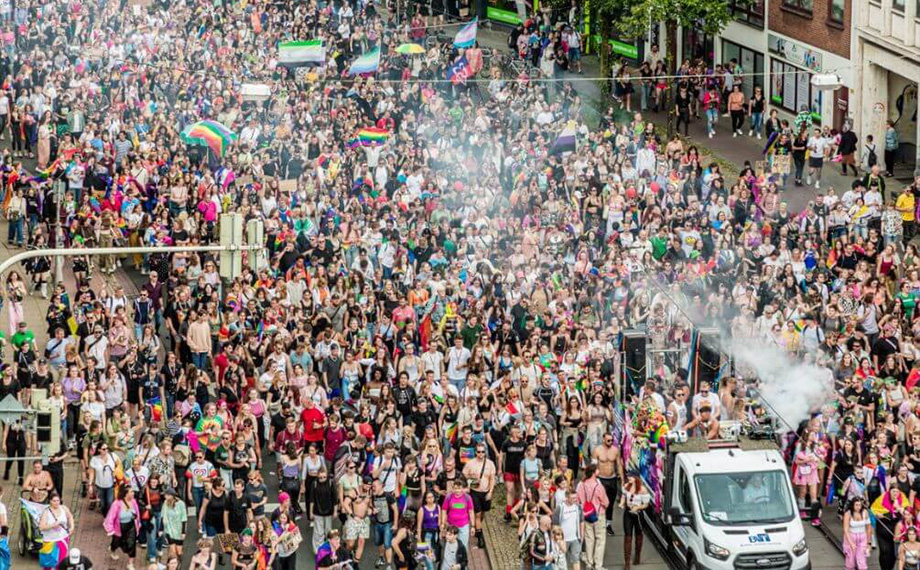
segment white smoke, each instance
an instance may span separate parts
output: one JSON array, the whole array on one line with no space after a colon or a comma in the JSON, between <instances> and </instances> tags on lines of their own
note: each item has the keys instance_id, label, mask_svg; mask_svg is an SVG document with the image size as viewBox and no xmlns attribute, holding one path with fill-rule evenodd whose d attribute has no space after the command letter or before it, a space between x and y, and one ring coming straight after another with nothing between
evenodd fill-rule
<instances>
[{"instance_id":1,"label":"white smoke","mask_svg":"<svg viewBox=\"0 0 920 570\"><path fill-rule=\"evenodd\" d=\"M735 361L736 368L748 368L758 379L758 389L767 409L772 408L780 417L781 427L796 429L800 423L808 418L834 397L834 385L832 372L828 368L796 359L776 346L771 346L763 338L736 339L732 342L731 353Z\"/></svg>"}]
</instances>

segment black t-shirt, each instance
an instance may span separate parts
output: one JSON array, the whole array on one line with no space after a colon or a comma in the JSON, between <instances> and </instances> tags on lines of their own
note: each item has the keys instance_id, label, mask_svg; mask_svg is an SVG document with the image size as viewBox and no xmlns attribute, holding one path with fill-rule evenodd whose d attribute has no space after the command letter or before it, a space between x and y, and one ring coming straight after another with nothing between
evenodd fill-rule
<instances>
[{"instance_id":1,"label":"black t-shirt","mask_svg":"<svg viewBox=\"0 0 920 570\"><path fill-rule=\"evenodd\" d=\"M223 529L223 515L228 506L228 499L226 491L219 496L212 492L208 497L208 503L205 515L205 521L210 525L218 529Z\"/></svg>"},{"instance_id":2,"label":"black t-shirt","mask_svg":"<svg viewBox=\"0 0 920 570\"><path fill-rule=\"evenodd\" d=\"M71 562L70 558L66 557L61 563L58 568L61 570L91 570L93 567L93 562L84 555L81 555L80 560L75 563Z\"/></svg>"},{"instance_id":3,"label":"black t-shirt","mask_svg":"<svg viewBox=\"0 0 920 570\"><path fill-rule=\"evenodd\" d=\"M872 345L872 353L878 356L878 360L880 364L883 364L888 356L899 352L899 342L897 338L893 337L881 337Z\"/></svg>"},{"instance_id":4,"label":"black t-shirt","mask_svg":"<svg viewBox=\"0 0 920 570\"><path fill-rule=\"evenodd\" d=\"M230 531L237 533L241 532L247 526L247 511L252 508L252 502L250 498L245 492L239 498L235 492L230 494L228 504Z\"/></svg>"},{"instance_id":5,"label":"black t-shirt","mask_svg":"<svg viewBox=\"0 0 920 570\"><path fill-rule=\"evenodd\" d=\"M856 404L863 406L868 406L874 403L876 399L872 392L863 388L862 390L858 391L851 386L844 391L844 396L847 401L855 401Z\"/></svg>"},{"instance_id":6,"label":"black t-shirt","mask_svg":"<svg viewBox=\"0 0 920 570\"><path fill-rule=\"evenodd\" d=\"M680 113L681 112L688 112L692 101L692 97L689 92L682 94L679 91L675 98L676 105Z\"/></svg>"},{"instance_id":7,"label":"black t-shirt","mask_svg":"<svg viewBox=\"0 0 920 570\"><path fill-rule=\"evenodd\" d=\"M512 473L516 475L520 472L520 465L524 457L527 444L523 439L515 443L509 439L502 444L502 451L504 458L504 464L503 469L505 473Z\"/></svg>"}]
</instances>

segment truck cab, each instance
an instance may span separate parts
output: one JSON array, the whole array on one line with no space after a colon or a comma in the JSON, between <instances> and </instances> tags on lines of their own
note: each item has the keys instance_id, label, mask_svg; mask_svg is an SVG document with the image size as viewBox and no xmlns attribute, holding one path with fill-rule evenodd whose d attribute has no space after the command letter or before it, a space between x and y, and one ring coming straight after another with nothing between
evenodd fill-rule
<instances>
[{"instance_id":1,"label":"truck cab","mask_svg":"<svg viewBox=\"0 0 920 570\"><path fill-rule=\"evenodd\" d=\"M659 500L662 508L652 531L667 548L668 554L680 567L696 570L806 570L811 568L804 530L799 516L787 467L774 442L769 440L753 440L742 437L734 441L708 441L704 439L691 439L681 443L668 442Z\"/></svg>"}]
</instances>

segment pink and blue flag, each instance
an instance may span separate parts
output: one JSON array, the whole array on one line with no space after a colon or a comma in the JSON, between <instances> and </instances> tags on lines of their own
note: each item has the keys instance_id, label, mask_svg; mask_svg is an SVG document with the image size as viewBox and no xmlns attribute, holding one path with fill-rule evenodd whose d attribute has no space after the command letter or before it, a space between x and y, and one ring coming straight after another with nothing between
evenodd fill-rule
<instances>
[{"instance_id":1,"label":"pink and blue flag","mask_svg":"<svg viewBox=\"0 0 920 570\"><path fill-rule=\"evenodd\" d=\"M453 45L457 48L466 48L470 47L475 43L478 29L478 18L474 18L473 20L462 27L456 34Z\"/></svg>"}]
</instances>

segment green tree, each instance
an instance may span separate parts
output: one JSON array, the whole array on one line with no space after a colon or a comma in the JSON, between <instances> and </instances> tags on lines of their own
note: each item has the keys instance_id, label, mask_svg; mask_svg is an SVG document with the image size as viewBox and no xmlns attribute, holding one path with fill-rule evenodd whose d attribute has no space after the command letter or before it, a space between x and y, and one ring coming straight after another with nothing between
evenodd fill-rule
<instances>
[{"instance_id":1,"label":"green tree","mask_svg":"<svg viewBox=\"0 0 920 570\"><path fill-rule=\"evenodd\" d=\"M648 30L651 22L665 22L666 26L667 59L670 73L676 72L676 57L677 53L676 36L677 27L699 26L706 34L717 35L732 19L732 3L727 0L602 0L602 2L615 5L615 10L610 13L616 17L615 28L628 37L644 37ZM736 0L734 4L751 4L755 0Z\"/></svg>"},{"instance_id":2,"label":"green tree","mask_svg":"<svg viewBox=\"0 0 920 570\"><path fill-rule=\"evenodd\" d=\"M593 3L598 1L599 33L602 42L599 51L602 76L609 77L611 68L609 40L614 29L624 37L641 38L646 36L652 23L664 22L666 29L666 63L669 74L673 75L676 71L677 49L677 27L700 27L705 34L716 35L733 19L732 4L752 4L755 0L736 0L732 3L728 0L589 0ZM669 109L670 93L665 92L665 108ZM668 130L670 136L671 126L671 113L668 112ZM604 92L609 91L609 81L605 81Z\"/></svg>"}]
</instances>

